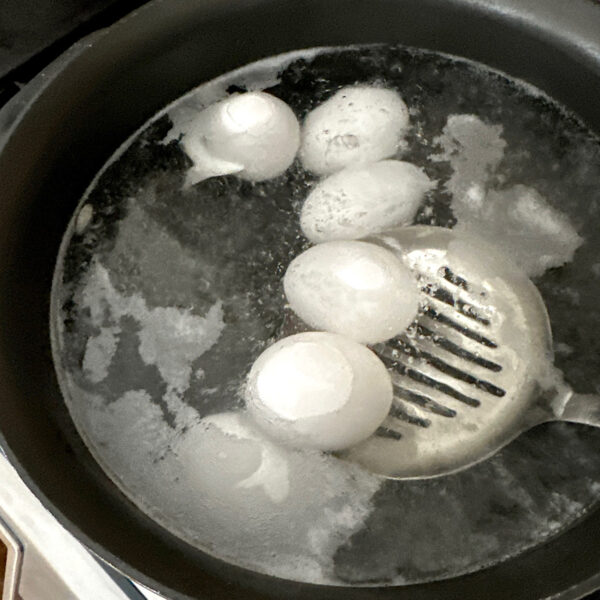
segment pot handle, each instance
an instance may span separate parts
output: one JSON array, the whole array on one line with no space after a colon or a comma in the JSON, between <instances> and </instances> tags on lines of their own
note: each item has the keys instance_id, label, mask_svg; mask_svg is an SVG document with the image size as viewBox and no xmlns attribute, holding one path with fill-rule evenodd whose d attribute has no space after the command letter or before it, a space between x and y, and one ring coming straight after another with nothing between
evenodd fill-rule
<instances>
[{"instance_id":1,"label":"pot handle","mask_svg":"<svg viewBox=\"0 0 600 600\"><path fill-rule=\"evenodd\" d=\"M99 598L103 600L144 600L145 596L123 576L110 574L87 549L66 531L23 482L0 448L0 539L8 548L6 571L2 600L36 600L40 598L51 598L55 600L91 600Z\"/></svg>"},{"instance_id":2,"label":"pot handle","mask_svg":"<svg viewBox=\"0 0 600 600\"><path fill-rule=\"evenodd\" d=\"M15 600L18 596L18 584L20 577L23 554L23 549L18 539L6 523L0 518L0 543L3 543L7 549L6 562L4 573L2 600Z\"/></svg>"}]
</instances>

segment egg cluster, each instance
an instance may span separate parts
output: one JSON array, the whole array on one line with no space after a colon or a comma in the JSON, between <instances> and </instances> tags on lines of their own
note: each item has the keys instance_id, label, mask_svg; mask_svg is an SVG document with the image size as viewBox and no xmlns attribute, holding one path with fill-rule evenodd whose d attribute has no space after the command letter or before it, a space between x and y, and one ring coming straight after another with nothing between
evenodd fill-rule
<instances>
[{"instance_id":1,"label":"egg cluster","mask_svg":"<svg viewBox=\"0 0 600 600\"><path fill-rule=\"evenodd\" d=\"M419 304L419 289L412 273L391 251L362 239L412 222L426 192L434 186L425 173L415 165L390 158L398 153L409 126L409 111L396 91L376 87L356 86L343 88L308 114L301 128L293 112L284 102L264 92L251 92L233 95L201 112L183 144L194 163L192 181L216 175L233 174L255 182L281 175L298 156L304 169L322 177L306 198L299 217L302 231L314 245L290 263L282 283L290 307L307 325L317 330L284 338L264 351L256 360L248 377L245 394L248 410L257 425L271 437L294 447L334 450L345 449L369 437L386 418L393 400L392 382L385 366L366 345L383 342L403 332L416 316Z\"/></svg>"}]
</instances>

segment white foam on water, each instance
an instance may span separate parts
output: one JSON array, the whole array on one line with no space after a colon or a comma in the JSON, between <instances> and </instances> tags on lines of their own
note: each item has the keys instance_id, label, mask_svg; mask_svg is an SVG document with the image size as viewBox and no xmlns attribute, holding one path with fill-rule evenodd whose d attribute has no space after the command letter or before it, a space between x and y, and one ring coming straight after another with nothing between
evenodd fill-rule
<instances>
[{"instance_id":1,"label":"white foam on water","mask_svg":"<svg viewBox=\"0 0 600 600\"><path fill-rule=\"evenodd\" d=\"M243 413L222 413L201 419L194 409L179 421L188 423L183 431L167 424L160 409L144 390L130 390L115 402L109 403L72 385L71 392L77 395L74 416L93 441L90 447L101 462L110 466L111 476L121 483L131 499L155 520L188 542L235 564L275 576L314 583L334 583L333 554L362 524L372 509L371 499L382 481L354 466L318 452L296 451L272 443L256 430Z\"/></svg>"},{"instance_id":2,"label":"white foam on water","mask_svg":"<svg viewBox=\"0 0 600 600\"><path fill-rule=\"evenodd\" d=\"M478 234L501 248L531 277L541 276L547 269L560 266L571 261L577 248L584 242L565 215L549 205L545 199L534 189L523 185L516 185L503 190L489 190L482 199L481 188L475 190L476 200L471 196L472 188L463 196L455 196L452 206L458 221L455 230Z\"/></svg>"},{"instance_id":3,"label":"white foam on water","mask_svg":"<svg viewBox=\"0 0 600 600\"><path fill-rule=\"evenodd\" d=\"M202 318L187 310L170 307L150 308L140 294L125 295L116 289L105 266L97 262L90 267L88 278L81 294L82 307L88 308L91 322L101 330L87 345L84 360L86 378L93 383L100 381L112 364L120 332L119 321L124 317L134 318L139 326L138 353L147 365L155 365L168 387L163 397L173 420L169 423L157 401L144 389L131 389L112 402L79 387L67 373L71 412L92 452L137 505L168 529L198 547L241 566L285 578L323 583L334 583L333 554L363 522L372 509L371 500L382 481L352 465L315 451L297 451L271 443L242 412L221 413L203 418L181 399L194 375L191 364L216 343L224 327L221 301L215 302Z\"/></svg>"},{"instance_id":4,"label":"white foam on water","mask_svg":"<svg viewBox=\"0 0 600 600\"><path fill-rule=\"evenodd\" d=\"M441 151L430 156L431 161L449 161L452 167L453 173L445 185L448 191L456 198L460 197L476 184L484 184L490 175L499 165L504 155L506 144L502 137L502 125L486 124L477 115L450 115L441 135L433 140L434 144L440 147Z\"/></svg>"},{"instance_id":5,"label":"white foam on water","mask_svg":"<svg viewBox=\"0 0 600 600\"><path fill-rule=\"evenodd\" d=\"M90 310L91 323L100 328L100 333L88 341L84 358L84 365L90 381L96 383L106 377L113 356L116 350L120 319L127 316L132 317L139 322L139 355L147 365L155 365L168 387L164 399L168 404L179 408L182 394L189 388L192 371L192 363L216 343L224 327L222 304L219 300L213 304L203 318L193 314L191 310L166 307L149 308L141 295L124 296L113 287L108 270L97 261L90 269L88 280L82 292L82 305Z\"/></svg>"},{"instance_id":6,"label":"white foam on water","mask_svg":"<svg viewBox=\"0 0 600 600\"><path fill-rule=\"evenodd\" d=\"M101 327L98 334L89 338L86 345L85 354L83 360L83 369L88 379L93 383L98 383L105 379L108 375L108 371L117 347L119 330L121 329L117 326L111 326L107 327Z\"/></svg>"},{"instance_id":7,"label":"white foam on water","mask_svg":"<svg viewBox=\"0 0 600 600\"><path fill-rule=\"evenodd\" d=\"M490 180L503 159L506 146L500 125L487 124L474 115L450 115L441 135L433 141L441 148L441 152L430 156L435 161L448 161L454 171L444 186L452 194L452 209L457 220L455 230L477 234L502 249L531 277L541 276L547 269L560 266L571 261L576 250L584 242L565 215L550 205L546 199L534 188L519 184L497 190L490 186Z\"/></svg>"}]
</instances>

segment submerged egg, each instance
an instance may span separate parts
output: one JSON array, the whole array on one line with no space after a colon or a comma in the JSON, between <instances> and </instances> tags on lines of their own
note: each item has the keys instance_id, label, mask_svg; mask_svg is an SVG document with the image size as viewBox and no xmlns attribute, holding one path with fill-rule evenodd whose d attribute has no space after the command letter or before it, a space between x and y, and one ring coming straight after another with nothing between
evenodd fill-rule
<instances>
[{"instance_id":1,"label":"submerged egg","mask_svg":"<svg viewBox=\"0 0 600 600\"><path fill-rule=\"evenodd\" d=\"M366 347L340 335L322 332L307 332L284 338L263 352L255 362L249 374L246 392L248 408L258 425L272 436L293 446L323 450L338 450L349 447L369 437L379 426L389 412L393 394L390 376L380 359Z\"/></svg>"},{"instance_id":2,"label":"submerged egg","mask_svg":"<svg viewBox=\"0 0 600 600\"><path fill-rule=\"evenodd\" d=\"M317 185L307 198L303 206L300 219L302 230L308 239L316 243L335 240L351 240L382 232L395 226L410 224L416 213L425 193L432 188L432 182L422 170L411 163L393 160L385 160L360 167L348 168L332 175Z\"/></svg>"},{"instance_id":3,"label":"submerged egg","mask_svg":"<svg viewBox=\"0 0 600 600\"><path fill-rule=\"evenodd\" d=\"M290 306L299 317L312 327L341 334L362 343L375 343L384 341L402 333L415 318L419 303L419 290L413 274L395 255L383 248L370 243L355 241L334 241L317 245L305 251L291 262L284 277L284 289Z\"/></svg>"},{"instance_id":4,"label":"submerged egg","mask_svg":"<svg viewBox=\"0 0 600 600\"><path fill-rule=\"evenodd\" d=\"M288 105L274 96L263 92L249 92L231 96L208 107L200 113L183 139L184 148L195 164L188 179L193 183L211 176L235 173L243 178L254 181L270 179L282 173L292 164L300 143L300 127L294 114Z\"/></svg>"},{"instance_id":5,"label":"submerged egg","mask_svg":"<svg viewBox=\"0 0 600 600\"><path fill-rule=\"evenodd\" d=\"M248 504L280 503L287 499L289 492L289 466L285 451L267 439L243 413L225 412L206 417L183 433L174 445L173 450L183 475L197 493L220 505L226 500L227 507L236 509L237 514L242 514Z\"/></svg>"},{"instance_id":6,"label":"submerged egg","mask_svg":"<svg viewBox=\"0 0 600 600\"><path fill-rule=\"evenodd\" d=\"M370 163L392 156L397 150L400 142L408 127L409 120L408 109L397 92L382 88L363 86L343 88L308 114L303 125L300 157L304 167L317 174L329 174L349 166Z\"/></svg>"}]
</instances>

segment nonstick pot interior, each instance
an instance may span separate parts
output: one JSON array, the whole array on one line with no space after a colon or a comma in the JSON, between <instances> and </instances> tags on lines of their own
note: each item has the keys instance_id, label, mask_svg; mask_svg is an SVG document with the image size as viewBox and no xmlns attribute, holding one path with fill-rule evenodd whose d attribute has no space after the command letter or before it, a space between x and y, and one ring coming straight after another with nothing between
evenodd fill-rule
<instances>
[{"instance_id":1,"label":"nonstick pot interior","mask_svg":"<svg viewBox=\"0 0 600 600\"><path fill-rule=\"evenodd\" d=\"M404 588L329 588L284 582L231 567L198 552L166 532L128 502L92 459L70 421L58 388L50 354L48 319L52 273L62 234L81 195L102 164L126 138L164 105L203 81L264 56L306 47L378 42L397 43L437 50L477 60L533 83L580 115L592 129L600 132L600 115L594 102L600 91L600 52L594 33L600 31L600 9L585 1L570 1L567 15L560 1L342 0L245 0L180 0L176 2L153 2L101 35L46 84L22 114L0 154L0 427L2 443L30 486L60 520L98 554L122 570L171 597L217 598L396 598L543 598L579 585L583 591L600 569L600 515L596 512L559 537L533 551L476 574L442 582Z\"/></svg>"}]
</instances>

